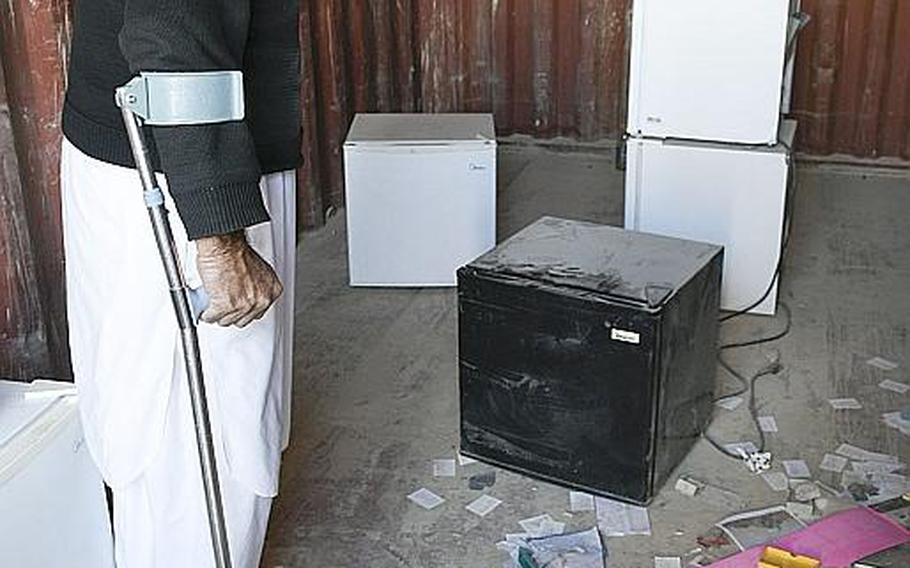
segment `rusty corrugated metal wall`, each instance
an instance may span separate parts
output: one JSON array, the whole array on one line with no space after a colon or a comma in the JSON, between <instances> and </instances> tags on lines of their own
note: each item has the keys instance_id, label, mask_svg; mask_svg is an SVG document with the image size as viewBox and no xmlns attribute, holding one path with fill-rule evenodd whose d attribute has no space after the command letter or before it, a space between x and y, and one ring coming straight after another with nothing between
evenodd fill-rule
<instances>
[{"instance_id":1,"label":"rusty corrugated metal wall","mask_svg":"<svg viewBox=\"0 0 910 568\"><path fill-rule=\"evenodd\" d=\"M0 3L0 60L3 64L7 105L0 124L0 158L3 170L0 180L0 200L4 210L0 214L0 268L2 272L0 296L0 375L21 378L70 376L64 297L64 271L58 176L60 125L70 24L70 8L66 0L11 0Z\"/></svg>"},{"instance_id":2,"label":"rusty corrugated metal wall","mask_svg":"<svg viewBox=\"0 0 910 568\"><path fill-rule=\"evenodd\" d=\"M802 10L813 17L799 39L794 87L794 114L800 121L799 150L805 154L873 159L887 158L905 161L910 159L910 0L802 0Z\"/></svg>"},{"instance_id":3,"label":"rusty corrugated metal wall","mask_svg":"<svg viewBox=\"0 0 910 568\"><path fill-rule=\"evenodd\" d=\"M310 227L322 223L327 207L342 205L343 191L340 147L354 112L494 112L499 135L522 133L540 137L566 136L588 140L616 137L623 123L628 23L631 0L303 0L301 7L301 41L304 51L303 66L306 71L302 99L306 111L304 153L308 166L303 168L299 181L306 199L301 209L301 220Z\"/></svg>"},{"instance_id":4,"label":"rusty corrugated metal wall","mask_svg":"<svg viewBox=\"0 0 910 568\"><path fill-rule=\"evenodd\" d=\"M340 149L352 114L363 111L443 112L448 111L494 112L500 135L519 133L541 138L564 136L581 140L613 139L621 132L624 120L628 26L631 0L300 0L304 166L300 171L300 220L305 228L321 225L329 208L342 205L343 193ZM0 377L68 376L58 182L59 114L62 97L70 18L70 0L10 0L0 3L0 58L6 71L9 111L0 100L0 333ZM814 17L800 38L793 109L802 122L800 149L809 154L909 160L910 148L910 0L803 0L803 10Z\"/></svg>"}]
</instances>

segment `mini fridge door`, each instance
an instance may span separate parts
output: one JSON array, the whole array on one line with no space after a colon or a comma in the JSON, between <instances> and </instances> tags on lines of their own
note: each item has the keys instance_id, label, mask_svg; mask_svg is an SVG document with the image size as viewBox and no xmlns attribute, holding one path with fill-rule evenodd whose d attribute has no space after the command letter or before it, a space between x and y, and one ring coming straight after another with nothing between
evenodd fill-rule
<instances>
[{"instance_id":1,"label":"mini fridge door","mask_svg":"<svg viewBox=\"0 0 910 568\"><path fill-rule=\"evenodd\" d=\"M460 283L459 336L460 366L461 452L510 469L595 493L644 504L651 498L653 472L654 406L658 387L653 370L659 318L640 309L606 304L585 305L526 286L509 286L482 278ZM617 340L610 334L617 329L634 329L637 343Z\"/></svg>"},{"instance_id":2,"label":"mini fridge door","mask_svg":"<svg viewBox=\"0 0 910 568\"><path fill-rule=\"evenodd\" d=\"M672 142L631 137L627 142L625 205L625 228L712 243L725 246L721 307L725 310L740 310L757 301L768 288L779 261L788 181L789 155L785 145L747 149L723 145ZM775 314L778 287L776 282L767 298L751 312L762 314Z\"/></svg>"},{"instance_id":3,"label":"mini fridge door","mask_svg":"<svg viewBox=\"0 0 910 568\"><path fill-rule=\"evenodd\" d=\"M628 117L628 133L633 136L692 139L751 144L774 144L779 120L790 4L790 0L635 0L633 7Z\"/></svg>"}]
</instances>

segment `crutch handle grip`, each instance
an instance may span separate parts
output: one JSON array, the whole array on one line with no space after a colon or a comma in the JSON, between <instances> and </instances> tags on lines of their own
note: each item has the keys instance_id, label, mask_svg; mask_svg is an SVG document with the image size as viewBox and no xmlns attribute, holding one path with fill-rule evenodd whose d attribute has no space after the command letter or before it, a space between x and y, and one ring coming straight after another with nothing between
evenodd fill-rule
<instances>
[{"instance_id":1,"label":"crutch handle grip","mask_svg":"<svg viewBox=\"0 0 910 568\"><path fill-rule=\"evenodd\" d=\"M188 293L193 314L194 319L197 323L200 319L202 314L209 306L209 297L204 288L201 286L194 289L189 289Z\"/></svg>"}]
</instances>

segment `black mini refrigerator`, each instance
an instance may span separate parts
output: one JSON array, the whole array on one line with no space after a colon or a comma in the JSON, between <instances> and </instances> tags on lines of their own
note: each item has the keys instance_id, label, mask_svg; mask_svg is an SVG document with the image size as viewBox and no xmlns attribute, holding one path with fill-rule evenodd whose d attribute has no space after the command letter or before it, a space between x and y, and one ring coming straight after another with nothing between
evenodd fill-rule
<instances>
[{"instance_id":1,"label":"black mini refrigerator","mask_svg":"<svg viewBox=\"0 0 910 568\"><path fill-rule=\"evenodd\" d=\"M648 504L711 420L716 361L719 305L723 252L720 246L629 231L609 226L544 217L458 271L461 452L481 460L578 489L639 504Z\"/></svg>"}]
</instances>

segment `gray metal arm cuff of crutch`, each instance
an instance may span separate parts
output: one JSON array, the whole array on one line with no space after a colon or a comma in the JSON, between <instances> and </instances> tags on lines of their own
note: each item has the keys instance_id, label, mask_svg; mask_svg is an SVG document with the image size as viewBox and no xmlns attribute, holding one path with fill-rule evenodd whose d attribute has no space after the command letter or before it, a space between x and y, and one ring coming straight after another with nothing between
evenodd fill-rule
<instances>
[{"instance_id":1,"label":"gray metal arm cuff of crutch","mask_svg":"<svg viewBox=\"0 0 910 568\"><path fill-rule=\"evenodd\" d=\"M244 116L243 78L241 71L211 71L207 72L143 72L115 90L115 102L117 106L128 111L140 119L143 124L155 126L178 126L211 124L242 120ZM209 299L204 289L200 287L188 291L194 318L198 320L204 310L208 307ZM147 207L164 206L164 195L157 186L152 190L143 192Z\"/></svg>"},{"instance_id":2,"label":"gray metal arm cuff of crutch","mask_svg":"<svg viewBox=\"0 0 910 568\"><path fill-rule=\"evenodd\" d=\"M211 71L207 72L143 72L115 91L118 106L128 109L142 119L145 124L155 126L199 125L242 120L244 116L243 80L241 71Z\"/></svg>"}]
</instances>

